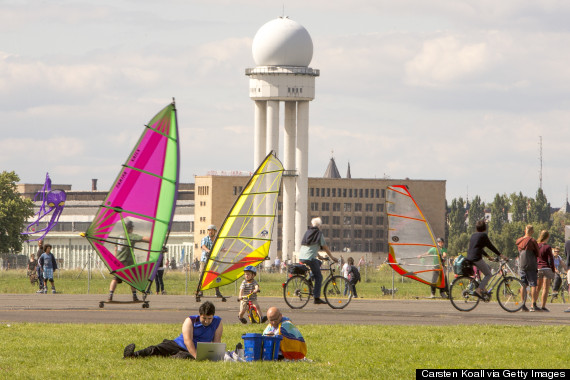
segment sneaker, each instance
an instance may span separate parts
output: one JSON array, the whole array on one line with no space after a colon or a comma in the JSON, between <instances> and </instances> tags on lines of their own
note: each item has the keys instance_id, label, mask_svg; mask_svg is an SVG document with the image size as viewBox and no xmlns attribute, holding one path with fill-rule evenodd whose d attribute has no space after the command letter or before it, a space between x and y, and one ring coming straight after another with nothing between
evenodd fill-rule
<instances>
[{"instance_id":1,"label":"sneaker","mask_svg":"<svg viewBox=\"0 0 570 380\"><path fill-rule=\"evenodd\" d=\"M238 318L242 324L247 324L247 320L243 317L238 317Z\"/></svg>"},{"instance_id":2,"label":"sneaker","mask_svg":"<svg viewBox=\"0 0 570 380\"><path fill-rule=\"evenodd\" d=\"M35 292L38 294L42 294L43 293L43 289L39 289L39 290Z\"/></svg>"},{"instance_id":3,"label":"sneaker","mask_svg":"<svg viewBox=\"0 0 570 380\"><path fill-rule=\"evenodd\" d=\"M534 309L536 311L542 311L541 308L540 308L535 304L534 303L532 309Z\"/></svg>"},{"instance_id":4,"label":"sneaker","mask_svg":"<svg viewBox=\"0 0 570 380\"><path fill-rule=\"evenodd\" d=\"M123 359L128 358L134 357L135 344L134 343L130 343L132 344L127 345L124 350Z\"/></svg>"},{"instance_id":5,"label":"sneaker","mask_svg":"<svg viewBox=\"0 0 570 380\"><path fill-rule=\"evenodd\" d=\"M436 298L435 294L431 294L429 298L432 299Z\"/></svg>"},{"instance_id":6,"label":"sneaker","mask_svg":"<svg viewBox=\"0 0 570 380\"><path fill-rule=\"evenodd\" d=\"M107 302L112 302L113 300L113 294L109 294L108 299L107 297Z\"/></svg>"},{"instance_id":7,"label":"sneaker","mask_svg":"<svg viewBox=\"0 0 570 380\"><path fill-rule=\"evenodd\" d=\"M540 310L545 312L549 312L550 310L545 307L541 307L543 308L540 308Z\"/></svg>"},{"instance_id":8,"label":"sneaker","mask_svg":"<svg viewBox=\"0 0 570 380\"><path fill-rule=\"evenodd\" d=\"M521 309L521 311L525 312L529 312L529 308L527 307L525 306L527 305L523 305Z\"/></svg>"},{"instance_id":9,"label":"sneaker","mask_svg":"<svg viewBox=\"0 0 570 380\"><path fill-rule=\"evenodd\" d=\"M563 311L566 313L570 313L570 308L567 309Z\"/></svg>"},{"instance_id":10,"label":"sneaker","mask_svg":"<svg viewBox=\"0 0 570 380\"><path fill-rule=\"evenodd\" d=\"M52 289L52 294L56 294L56 290L54 289Z\"/></svg>"},{"instance_id":11,"label":"sneaker","mask_svg":"<svg viewBox=\"0 0 570 380\"><path fill-rule=\"evenodd\" d=\"M45 289L41 292L44 294L47 294L47 289Z\"/></svg>"},{"instance_id":12,"label":"sneaker","mask_svg":"<svg viewBox=\"0 0 570 380\"><path fill-rule=\"evenodd\" d=\"M323 299L317 298L314 299L314 304L327 304L327 302L322 300Z\"/></svg>"},{"instance_id":13,"label":"sneaker","mask_svg":"<svg viewBox=\"0 0 570 380\"><path fill-rule=\"evenodd\" d=\"M535 312L536 311L534 307L530 307L529 310L529 312Z\"/></svg>"},{"instance_id":14,"label":"sneaker","mask_svg":"<svg viewBox=\"0 0 570 380\"><path fill-rule=\"evenodd\" d=\"M263 316L261 319L261 323L263 323L267 322L268 319L267 316Z\"/></svg>"},{"instance_id":15,"label":"sneaker","mask_svg":"<svg viewBox=\"0 0 570 380\"><path fill-rule=\"evenodd\" d=\"M448 299L449 297L448 293L444 292L440 294L441 298Z\"/></svg>"},{"instance_id":16,"label":"sneaker","mask_svg":"<svg viewBox=\"0 0 570 380\"><path fill-rule=\"evenodd\" d=\"M167 292L166 291L162 291L161 294L163 295L167 295Z\"/></svg>"},{"instance_id":17,"label":"sneaker","mask_svg":"<svg viewBox=\"0 0 570 380\"><path fill-rule=\"evenodd\" d=\"M224 296L220 293L216 293L216 297L219 298L224 298Z\"/></svg>"},{"instance_id":18,"label":"sneaker","mask_svg":"<svg viewBox=\"0 0 570 380\"><path fill-rule=\"evenodd\" d=\"M138 302L139 300L136 294L133 294L133 302Z\"/></svg>"}]
</instances>

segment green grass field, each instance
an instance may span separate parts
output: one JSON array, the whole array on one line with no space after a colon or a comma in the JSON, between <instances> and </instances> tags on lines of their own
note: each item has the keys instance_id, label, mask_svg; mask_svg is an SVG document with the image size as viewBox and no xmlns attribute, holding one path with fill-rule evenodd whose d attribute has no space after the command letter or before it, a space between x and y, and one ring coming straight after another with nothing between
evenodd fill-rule
<instances>
[{"instance_id":1,"label":"green grass field","mask_svg":"<svg viewBox=\"0 0 570 380\"><path fill-rule=\"evenodd\" d=\"M567 337L570 332L569 327L487 326L393 326L307 325L299 326L308 344L308 357L312 362L258 362L248 363L202 362L186 361L167 358L122 359L123 347L133 341L139 349L178 336L181 324L104 325L100 324L50 324L0 323L0 338L3 344L0 359L0 378L108 378L129 379L174 378L225 379L242 378L287 379L342 378L365 379L402 379L415 378L415 368L568 368ZM258 332L259 327L225 324L223 341L232 349L241 339L241 335L247 332Z\"/></svg>"},{"instance_id":2,"label":"green grass field","mask_svg":"<svg viewBox=\"0 0 570 380\"><path fill-rule=\"evenodd\" d=\"M358 295L363 298L374 299L391 299L392 295L382 295L381 286L391 290L393 279L396 290L394 299L409 299L426 297L430 296L430 289L427 285L400 276L390 269L386 264L377 269L368 269L362 272L362 281L357 286ZM101 272L93 269L89 283L87 271L69 270L55 271L55 284L58 292L69 294L86 294L89 289L89 294L107 294L111 277L106 269ZM197 286L197 272L192 272L188 275L180 271L168 271L164 276L165 288L168 294L175 295L194 294ZM11 270L9 271L0 271L0 293L32 293L37 290L37 286L32 286L29 281L24 270ZM262 291L262 296L282 296L282 285L287 279L287 274L271 273L262 273L256 277ZM234 283L221 288L223 295L237 295L241 279ZM117 287L117 294L128 294L130 290L129 286L122 285ZM452 272L449 276L450 283L454 277ZM560 297L554 302L561 303ZM326 278L326 271L322 274ZM151 291L155 291L154 284ZM567 298L566 302L570 302Z\"/></svg>"},{"instance_id":3,"label":"green grass field","mask_svg":"<svg viewBox=\"0 0 570 380\"><path fill-rule=\"evenodd\" d=\"M558 326L528 326L462 325L458 326L304 325L299 326L307 342L309 362L288 362L218 363L182 361L166 358L151 358L139 360L122 360L122 352L125 345L134 341L139 349L178 336L181 324L42 324L10 323L0 322L0 378L7 378L134 378L145 379L165 377L176 378L222 379L243 377L277 379L351 378L360 379L402 379L415 378L415 368L568 368L567 338L570 333L570 327ZM392 296L382 296L380 286L391 287L392 275L389 267L367 273L358 290L362 297L388 299ZM0 271L0 293L32 293L38 288L30 284L24 271ZM56 286L59 291L69 294L87 294L87 272L62 271L56 274ZM182 272L168 272L164 279L168 294L192 293L196 286L196 274L192 273L188 285ZM397 299L413 298L429 295L429 288L425 285L396 276ZM241 335L248 332L261 332L261 327L227 322L224 326L223 341L232 349L241 339ZM263 296L281 296L286 274L262 274L260 280ZM107 272L105 280L98 271L93 271L89 286L91 294L106 294L110 278ZM234 294L235 286L231 285L222 290L226 295ZM118 286L118 293L128 293L128 286Z\"/></svg>"}]
</instances>

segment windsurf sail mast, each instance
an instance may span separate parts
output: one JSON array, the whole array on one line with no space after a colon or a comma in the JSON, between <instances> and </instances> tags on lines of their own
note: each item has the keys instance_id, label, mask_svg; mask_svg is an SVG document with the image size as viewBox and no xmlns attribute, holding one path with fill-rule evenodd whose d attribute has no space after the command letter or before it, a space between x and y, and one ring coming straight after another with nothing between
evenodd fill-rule
<instances>
[{"instance_id":1,"label":"windsurf sail mast","mask_svg":"<svg viewBox=\"0 0 570 380\"><path fill-rule=\"evenodd\" d=\"M388 236L389 248L388 263L395 271L401 275L438 288L445 288L446 284L440 250L435 240L428 222L406 186L398 185L388 187L386 200L389 229Z\"/></svg>"},{"instance_id":2,"label":"windsurf sail mast","mask_svg":"<svg viewBox=\"0 0 570 380\"><path fill-rule=\"evenodd\" d=\"M111 273L145 294L153 281L166 245L176 205L179 177L179 139L175 105L174 101L151 119L121 169L114 183L88 229L83 235L90 243L106 265Z\"/></svg>"},{"instance_id":3,"label":"windsurf sail mast","mask_svg":"<svg viewBox=\"0 0 570 380\"><path fill-rule=\"evenodd\" d=\"M272 150L252 176L233 206L222 225L216 238L204 271L198 284L197 292L218 287L232 283L244 274L244 267L251 265L255 266L263 262L268 255L271 242L275 218L277 211L278 199L283 171L283 166Z\"/></svg>"}]
</instances>

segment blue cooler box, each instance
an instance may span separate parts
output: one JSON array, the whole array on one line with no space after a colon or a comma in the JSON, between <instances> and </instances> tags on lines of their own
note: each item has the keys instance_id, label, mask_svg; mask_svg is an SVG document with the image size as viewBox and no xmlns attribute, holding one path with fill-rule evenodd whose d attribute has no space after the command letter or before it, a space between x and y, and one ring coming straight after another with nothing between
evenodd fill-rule
<instances>
[{"instance_id":1,"label":"blue cooler box","mask_svg":"<svg viewBox=\"0 0 570 380\"><path fill-rule=\"evenodd\" d=\"M257 333L249 333L241 336L244 341L244 357L246 361L254 361L261 360L262 346L262 335Z\"/></svg>"},{"instance_id":2,"label":"blue cooler box","mask_svg":"<svg viewBox=\"0 0 570 380\"><path fill-rule=\"evenodd\" d=\"M263 343L262 348L262 360L277 360L279 352L280 346L280 341L282 340L282 336L278 335L276 336L262 336Z\"/></svg>"}]
</instances>

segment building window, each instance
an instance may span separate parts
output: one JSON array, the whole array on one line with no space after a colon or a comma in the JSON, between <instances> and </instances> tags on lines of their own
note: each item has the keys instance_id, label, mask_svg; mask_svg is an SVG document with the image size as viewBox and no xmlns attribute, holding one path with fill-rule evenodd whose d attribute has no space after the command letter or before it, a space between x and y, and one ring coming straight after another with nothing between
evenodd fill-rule
<instances>
[{"instance_id":1,"label":"building window","mask_svg":"<svg viewBox=\"0 0 570 380\"><path fill-rule=\"evenodd\" d=\"M331 189L329 188L327 188L327 197L330 197L331 195Z\"/></svg>"},{"instance_id":2,"label":"building window","mask_svg":"<svg viewBox=\"0 0 570 380\"><path fill-rule=\"evenodd\" d=\"M347 189L343 189L343 197L346 198L347 196Z\"/></svg>"},{"instance_id":3,"label":"building window","mask_svg":"<svg viewBox=\"0 0 570 380\"><path fill-rule=\"evenodd\" d=\"M352 197L353 195L353 189L349 189L349 197Z\"/></svg>"},{"instance_id":4,"label":"building window","mask_svg":"<svg viewBox=\"0 0 570 380\"><path fill-rule=\"evenodd\" d=\"M362 223L362 217L360 216L355 216L354 219L354 224L357 225L361 225Z\"/></svg>"},{"instance_id":5,"label":"building window","mask_svg":"<svg viewBox=\"0 0 570 380\"><path fill-rule=\"evenodd\" d=\"M325 238L328 237L329 237L329 230L327 229L323 229L321 230L323 235Z\"/></svg>"},{"instance_id":6,"label":"building window","mask_svg":"<svg viewBox=\"0 0 570 380\"><path fill-rule=\"evenodd\" d=\"M343 230L343 238L348 239L352 238L351 237L351 231L350 229L347 229Z\"/></svg>"},{"instance_id":7,"label":"building window","mask_svg":"<svg viewBox=\"0 0 570 380\"><path fill-rule=\"evenodd\" d=\"M351 217L349 216L344 216L343 219L343 224L346 225L351 225Z\"/></svg>"},{"instance_id":8,"label":"building window","mask_svg":"<svg viewBox=\"0 0 570 380\"><path fill-rule=\"evenodd\" d=\"M336 197L336 188L332 188L332 197Z\"/></svg>"},{"instance_id":9,"label":"building window","mask_svg":"<svg viewBox=\"0 0 570 380\"><path fill-rule=\"evenodd\" d=\"M384 235L384 230L382 229L377 229L376 232L376 238L381 239L383 239L384 238L383 233Z\"/></svg>"},{"instance_id":10,"label":"building window","mask_svg":"<svg viewBox=\"0 0 570 380\"><path fill-rule=\"evenodd\" d=\"M316 202L311 202L310 207L311 207L311 211L318 211L318 203Z\"/></svg>"},{"instance_id":11,"label":"building window","mask_svg":"<svg viewBox=\"0 0 570 380\"><path fill-rule=\"evenodd\" d=\"M333 203L333 211L340 211L340 203Z\"/></svg>"},{"instance_id":12,"label":"building window","mask_svg":"<svg viewBox=\"0 0 570 380\"><path fill-rule=\"evenodd\" d=\"M367 230L363 231L365 232L365 238L369 239L372 238L372 230Z\"/></svg>"},{"instance_id":13,"label":"building window","mask_svg":"<svg viewBox=\"0 0 570 380\"><path fill-rule=\"evenodd\" d=\"M351 203L344 203L344 211L347 212L351 212L351 207L352 209L351 205L352 207Z\"/></svg>"},{"instance_id":14,"label":"building window","mask_svg":"<svg viewBox=\"0 0 570 380\"><path fill-rule=\"evenodd\" d=\"M355 206L354 209L355 212L361 212L362 210L362 204L360 203L355 203L354 206Z\"/></svg>"},{"instance_id":15,"label":"building window","mask_svg":"<svg viewBox=\"0 0 570 380\"><path fill-rule=\"evenodd\" d=\"M379 212L383 212L384 210L384 204L377 204L376 207L376 211Z\"/></svg>"},{"instance_id":16,"label":"building window","mask_svg":"<svg viewBox=\"0 0 570 380\"><path fill-rule=\"evenodd\" d=\"M323 202L321 205L321 210L324 211L329 211L329 206L331 205L327 202Z\"/></svg>"},{"instance_id":17,"label":"building window","mask_svg":"<svg viewBox=\"0 0 570 380\"><path fill-rule=\"evenodd\" d=\"M363 189L359 189L359 197L362 198L363 198Z\"/></svg>"},{"instance_id":18,"label":"building window","mask_svg":"<svg viewBox=\"0 0 570 380\"><path fill-rule=\"evenodd\" d=\"M366 216L365 219L365 225L372 225L373 223L373 217L371 216Z\"/></svg>"},{"instance_id":19,"label":"building window","mask_svg":"<svg viewBox=\"0 0 570 380\"><path fill-rule=\"evenodd\" d=\"M369 198L369 190L367 189L365 189L365 198Z\"/></svg>"},{"instance_id":20,"label":"building window","mask_svg":"<svg viewBox=\"0 0 570 380\"><path fill-rule=\"evenodd\" d=\"M354 230L354 238L362 238L362 230Z\"/></svg>"},{"instance_id":21,"label":"building window","mask_svg":"<svg viewBox=\"0 0 570 380\"><path fill-rule=\"evenodd\" d=\"M333 223L331 224L335 225L339 225L340 223L340 216L333 216L332 219Z\"/></svg>"},{"instance_id":22,"label":"building window","mask_svg":"<svg viewBox=\"0 0 570 380\"><path fill-rule=\"evenodd\" d=\"M314 188L310 188L310 196L313 197L314 195Z\"/></svg>"},{"instance_id":23,"label":"building window","mask_svg":"<svg viewBox=\"0 0 570 380\"><path fill-rule=\"evenodd\" d=\"M319 197L320 195L320 188L316 188L316 197Z\"/></svg>"},{"instance_id":24,"label":"building window","mask_svg":"<svg viewBox=\"0 0 570 380\"><path fill-rule=\"evenodd\" d=\"M384 223L384 217L382 216L378 217L377 218L377 225L383 225Z\"/></svg>"},{"instance_id":25,"label":"building window","mask_svg":"<svg viewBox=\"0 0 570 380\"><path fill-rule=\"evenodd\" d=\"M340 229L333 229L332 232L332 237L335 238L339 238L340 236Z\"/></svg>"},{"instance_id":26,"label":"building window","mask_svg":"<svg viewBox=\"0 0 570 380\"><path fill-rule=\"evenodd\" d=\"M323 224L329 224L329 216L322 216L321 219Z\"/></svg>"},{"instance_id":27,"label":"building window","mask_svg":"<svg viewBox=\"0 0 570 380\"><path fill-rule=\"evenodd\" d=\"M371 203L367 203L366 206L366 211L368 212L372 212L373 210L373 204Z\"/></svg>"}]
</instances>

